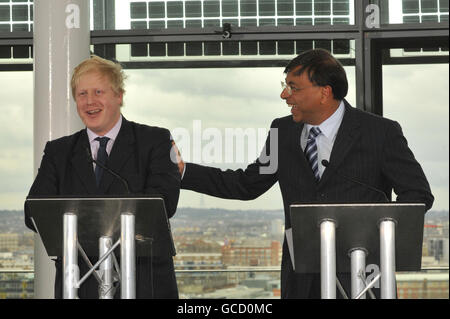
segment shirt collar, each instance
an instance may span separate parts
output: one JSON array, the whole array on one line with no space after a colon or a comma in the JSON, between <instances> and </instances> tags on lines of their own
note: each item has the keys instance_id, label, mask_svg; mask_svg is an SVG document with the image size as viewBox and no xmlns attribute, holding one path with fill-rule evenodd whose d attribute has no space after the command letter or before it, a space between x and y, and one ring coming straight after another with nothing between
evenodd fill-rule
<instances>
[{"instance_id":1,"label":"shirt collar","mask_svg":"<svg viewBox=\"0 0 450 319\"><path fill-rule=\"evenodd\" d=\"M121 114L119 119L112 129L103 136L109 137L111 140L115 141L120 130L122 122L122 116ZM88 128L87 127L87 132L90 144L91 143L95 140L95 138L99 137L99 135L98 135Z\"/></svg>"},{"instance_id":2,"label":"shirt collar","mask_svg":"<svg viewBox=\"0 0 450 319\"><path fill-rule=\"evenodd\" d=\"M341 101L338 107L334 113L327 119L318 126L316 127L320 127L321 133L329 139L333 139L336 135L344 114L345 110L345 106L343 101ZM309 130L315 125L306 124L306 133L309 134Z\"/></svg>"}]
</instances>

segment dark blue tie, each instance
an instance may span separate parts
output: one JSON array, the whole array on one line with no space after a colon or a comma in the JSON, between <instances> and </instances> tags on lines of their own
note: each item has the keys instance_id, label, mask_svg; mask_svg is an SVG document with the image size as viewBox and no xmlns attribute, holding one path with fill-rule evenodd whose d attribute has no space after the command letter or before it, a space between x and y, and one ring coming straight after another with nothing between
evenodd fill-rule
<instances>
[{"instance_id":1,"label":"dark blue tie","mask_svg":"<svg viewBox=\"0 0 450 319\"><path fill-rule=\"evenodd\" d=\"M97 162L102 163L100 164L106 165L107 159L108 159L108 155L106 150L106 146L110 138L106 137L98 137L94 140L98 140L100 145L97 154ZM97 187L100 185L101 177L102 179L103 169L98 165L96 165L95 172Z\"/></svg>"},{"instance_id":2,"label":"dark blue tie","mask_svg":"<svg viewBox=\"0 0 450 319\"><path fill-rule=\"evenodd\" d=\"M314 175L316 179L318 182L320 178L318 166L318 154L316 140L317 136L320 135L321 131L320 128L316 127L312 127L310 130L307 142L305 149L305 155L312 169Z\"/></svg>"}]
</instances>

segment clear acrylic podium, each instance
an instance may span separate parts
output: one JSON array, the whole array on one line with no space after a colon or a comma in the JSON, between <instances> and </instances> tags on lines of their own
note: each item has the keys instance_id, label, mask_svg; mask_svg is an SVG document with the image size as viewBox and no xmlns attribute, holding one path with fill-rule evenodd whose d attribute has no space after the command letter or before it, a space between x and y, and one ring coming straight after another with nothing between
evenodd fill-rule
<instances>
[{"instance_id":1,"label":"clear acrylic podium","mask_svg":"<svg viewBox=\"0 0 450 319\"><path fill-rule=\"evenodd\" d=\"M351 273L351 297L355 299L364 298L367 291L372 288L379 279L381 299L396 299L395 271L420 271L421 267L423 232L425 204L395 203L377 203L375 204L296 204L290 206L291 216L295 272L300 273L321 273L321 298L326 299L336 299L336 287L339 283L336 279L336 273ZM370 283L366 283L366 264L376 266L380 271Z\"/></svg>"},{"instance_id":2,"label":"clear acrylic podium","mask_svg":"<svg viewBox=\"0 0 450 319\"><path fill-rule=\"evenodd\" d=\"M63 299L74 299L78 297L78 288L90 275L94 275L99 283L99 295L101 299L111 299L114 295L113 285L115 281L120 281L122 299L136 299L136 256L154 256L175 255L175 250L163 199L158 197L142 197L108 197L68 198L55 197L49 198L27 198L26 203L29 216L42 240L47 252L50 257L63 256ZM91 269L80 279L78 260L78 252ZM120 268L114 254L114 250L120 245ZM144 242L149 249L136 249L136 241ZM87 256L99 256L99 259L93 266Z\"/></svg>"}]
</instances>

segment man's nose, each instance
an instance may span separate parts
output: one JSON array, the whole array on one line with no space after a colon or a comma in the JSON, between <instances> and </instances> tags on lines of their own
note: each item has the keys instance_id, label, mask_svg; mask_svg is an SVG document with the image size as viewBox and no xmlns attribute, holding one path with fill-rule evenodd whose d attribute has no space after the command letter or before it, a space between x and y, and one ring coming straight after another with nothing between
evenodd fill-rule
<instances>
[{"instance_id":1,"label":"man's nose","mask_svg":"<svg viewBox=\"0 0 450 319\"><path fill-rule=\"evenodd\" d=\"M283 88L281 93L280 95L281 99L285 99L284 100L288 98L289 96L288 92L287 94L287 89L285 88Z\"/></svg>"},{"instance_id":2,"label":"man's nose","mask_svg":"<svg viewBox=\"0 0 450 319\"><path fill-rule=\"evenodd\" d=\"M93 94L87 93L86 97L87 101L88 106L89 105L93 103L94 99L94 98Z\"/></svg>"}]
</instances>

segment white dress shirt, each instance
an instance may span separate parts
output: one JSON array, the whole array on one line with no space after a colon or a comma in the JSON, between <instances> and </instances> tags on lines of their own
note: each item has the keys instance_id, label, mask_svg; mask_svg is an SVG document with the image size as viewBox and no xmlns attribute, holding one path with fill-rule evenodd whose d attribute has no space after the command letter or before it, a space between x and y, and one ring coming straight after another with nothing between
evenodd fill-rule
<instances>
[{"instance_id":1,"label":"white dress shirt","mask_svg":"<svg viewBox=\"0 0 450 319\"><path fill-rule=\"evenodd\" d=\"M121 127L122 121L122 115L120 115L120 118L112 129L103 136L107 137L110 139L107 144L106 149L108 156L109 156L113 146ZM95 138L99 137L103 137L98 135L88 128L87 127L87 131L89 142L90 144L92 157L96 160L97 160L97 153L100 145L99 141L96 141ZM94 167L94 171L95 169L95 163L93 163Z\"/></svg>"},{"instance_id":2,"label":"white dress shirt","mask_svg":"<svg viewBox=\"0 0 450 319\"><path fill-rule=\"evenodd\" d=\"M304 150L306 146L309 132L312 127L319 127L322 133L316 137L316 142L318 154L318 162L319 176L321 177L324 171L325 167L321 164L323 159L329 161L330 156L336 137L338 131L342 121L345 111L345 107L343 101L341 101L340 105L332 115L318 126L314 126L309 124L305 124L303 128L300 141L301 147Z\"/></svg>"}]
</instances>

